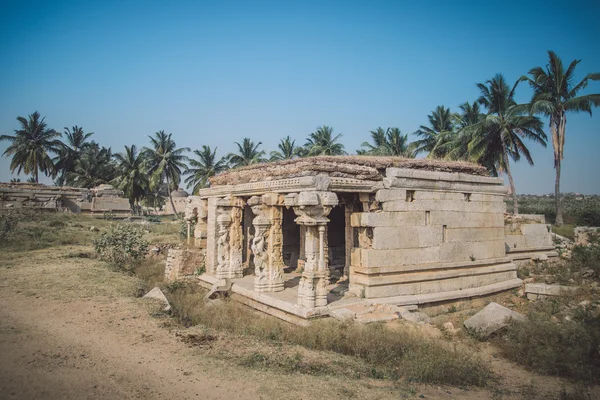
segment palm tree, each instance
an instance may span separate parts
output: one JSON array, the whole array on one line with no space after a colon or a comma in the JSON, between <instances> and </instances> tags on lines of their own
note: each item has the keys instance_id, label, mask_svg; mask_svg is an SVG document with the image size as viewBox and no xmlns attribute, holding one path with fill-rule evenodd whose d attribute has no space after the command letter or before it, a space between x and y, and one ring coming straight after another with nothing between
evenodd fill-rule
<instances>
[{"instance_id":1,"label":"palm tree","mask_svg":"<svg viewBox=\"0 0 600 400\"><path fill-rule=\"evenodd\" d=\"M301 157L304 155L304 151L303 147L295 146L295 140L290 139L290 136L286 136L283 140L282 138L278 145L279 151L272 151L270 154L270 161L274 161L292 159L296 157Z\"/></svg>"},{"instance_id":2,"label":"palm tree","mask_svg":"<svg viewBox=\"0 0 600 400\"><path fill-rule=\"evenodd\" d=\"M600 73L588 73L578 84L573 84L575 69L581 60L573 60L565 72L561 58L552 51L548 51L549 61L545 68L539 67L532 68L529 72L530 77L525 76L521 77L520 81L527 81L533 89L534 93L530 103L530 110L532 114L541 114L549 117L549 122L554 152L554 166L556 170L555 191L556 224L560 226L564 223L560 198L560 187L561 163L563 159L566 128L566 113L584 111L592 115L592 106L600 106L600 94L591 94L578 96L579 92L586 87L590 80L600 80Z\"/></svg>"},{"instance_id":3,"label":"palm tree","mask_svg":"<svg viewBox=\"0 0 600 400\"><path fill-rule=\"evenodd\" d=\"M216 156L217 147L212 152L210 146L203 145L201 150L194 150L193 154L197 155L197 159L189 159L189 167L184 172L185 175L190 175L185 179L185 183L193 185L192 193L197 195L199 190L209 186L209 178L227 169L227 161L224 157L217 161Z\"/></svg>"},{"instance_id":4,"label":"palm tree","mask_svg":"<svg viewBox=\"0 0 600 400\"><path fill-rule=\"evenodd\" d=\"M125 152L115 154L114 157L117 162L117 177L111 182L113 186L123 191L128 198L133 214L136 214L136 209L140 199L144 194L149 185L148 176L143 152L138 152L136 146L134 144L130 147L125 146Z\"/></svg>"},{"instance_id":5,"label":"palm tree","mask_svg":"<svg viewBox=\"0 0 600 400\"><path fill-rule=\"evenodd\" d=\"M181 179L182 171L187 169L185 162L189 158L182 153L191 149L187 148L176 148L176 144L172 138L172 134L167 134L162 130L155 133L154 137L149 136L153 148L143 148L147 162L148 172L151 176L151 183L153 188L164 180L166 180L169 194L169 199L172 207L175 213L175 208L172 197L172 191L178 188ZM180 216L176 214L179 219Z\"/></svg>"},{"instance_id":6,"label":"palm tree","mask_svg":"<svg viewBox=\"0 0 600 400\"><path fill-rule=\"evenodd\" d=\"M386 145L386 135L390 128L388 128L385 130L381 127L379 127L373 131L369 131L373 144L371 144L368 142L364 142L360 145L366 149L359 149L356 154L363 155L374 155L379 152L382 147Z\"/></svg>"},{"instance_id":7,"label":"palm tree","mask_svg":"<svg viewBox=\"0 0 600 400\"><path fill-rule=\"evenodd\" d=\"M482 121L485 116L481 111L479 103L476 101L472 103L466 102L459 106L461 112L454 114L456 133L440 147L445 154L444 158L454 160L469 160L486 166L491 175L497 176L497 172L495 169L495 164L489 165L485 164L483 160L473 158L469 151L468 145L474 139L473 134L477 132L467 128Z\"/></svg>"},{"instance_id":8,"label":"palm tree","mask_svg":"<svg viewBox=\"0 0 600 400\"><path fill-rule=\"evenodd\" d=\"M112 159L112 153L110 148L100 147L96 142L87 143L81 154L75 163L73 170L66 174L66 184L70 186L90 188L103 184L108 183L114 179L116 175L116 167Z\"/></svg>"},{"instance_id":9,"label":"palm tree","mask_svg":"<svg viewBox=\"0 0 600 400\"><path fill-rule=\"evenodd\" d=\"M81 156L84 149L90 143L86 142L93 134L93 132L88 133L84 133L83 128L76 125L72 127L72 130L67 127L64 128L64 135L66 139L57 157L53 160L56 170L61 172L57 182L61 185L65 182L67 174L73 171L77 162Z\"/></svg>"},{"instance_id":10,"label":"palm tree","mask_svg":"<svg viewBox=\"0 0 600 400\"><path fill-rule=\"evenodd\" d=\"M229 153L226 157L229 163L232 168L240 167L260 163L266 160L262 157L266 154L264 150L258 150L259 146L262 145L262 141L255 144L251 140L250 138L243 138L242 144L235 142L238 148L238 153Z\"/></svg>"},{"instance_id":11,"label":"palm tree","mask_svg":"<svg viewBox=\"0 0 600 400\"><path fill-rule=\"evenodd\" d=\"M367 155L390 156L396 156L410 158L414 157L413 152L409 149L408 140L408 135L402 135L400 129L395 127L385 129L379 127L375 130L370 132L374 145L364 141L361 146L365 147L367 149L357 151L357 154Z\"/></svg>"},{"instance_id":12,"label":"palm tree","mask_svg":"<svg viewBox=\"0 0 600 400\"><path fill-rule=\"evenodd\" d=\"M17 171L17 173L23 172L32 175L36 183L39 182L39 173L40 171L48 175L55 176L55 168L49 153L58 154L62 145L62 141L55 139L61 136L61 134L52 129L48 129L44 118L40 118L40 114L36 111L27 118L19 116L17 119L21 125L21 129L15 130L15 136L5 135L0 136L0 140L7 140L11 143L2 155L5 156L13 156L10 165L11 172Z\"/></svg>"},{"instance_id":13,"label":"palm tree","mask_svg":"<svg viewBox=\"0 0 600 400\"><path fill-rule=\"evenodd\" d=\"M413 150L415 155L422 152L428 152L427 157L443 157L446 153L444 144L452 140L455 133L454 124L454 115L449 109L439 105L428 117L430 127L421 125L414 134L421 138L411 144L411 150Z\"/></svg>"},{"instance_id":14,"label":"palm tree","mask_svg":"<svg viewBox=\"0 0 600 400\"><path fill-rule=\"evenodd\" d=\"M477 84L481 94L477 101L487 109L487 115L478 122L462 130L471 135L471 141L468 146L472 159L480 160L484 165L488 164L493 166L494 171L505 171L508 177L513 197L514 214L518 214L518 204L516 191L510 167L509 157L519 162L521 153L532 166L533 162L529 151L522 139L528 139L546 146L546 136L542 128L542 122L538 118L528 114L524 115L522 107L518 106L514 99L514 92L518 83L511 89L501 74L497 74L493 79Z\"/></svg>"},{"instance_id":15,"label":"palm tree","mask_svg":"<svg viewBox=\"0 0 600 400\"><path fill-rule=\"evenodd\" d=\"M323 125L323 126L318 127L316 131L310 134L305 145L309 156L326 155L343 155L347 154L344 150L344 145L336 142L343 134L339 134L333 137L333 128L328 126Z\"/></svg>"}]
</instances>

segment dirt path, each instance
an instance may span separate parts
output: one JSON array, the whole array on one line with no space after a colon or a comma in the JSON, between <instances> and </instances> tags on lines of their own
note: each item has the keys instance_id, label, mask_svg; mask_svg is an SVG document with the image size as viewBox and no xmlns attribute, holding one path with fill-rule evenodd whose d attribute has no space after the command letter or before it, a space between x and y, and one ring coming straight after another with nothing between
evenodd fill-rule
<instances>
[{"instance_id":1,"label":"dirt path","mask_svg":"<svg viewBox=\"0 0 600 400\"><path fill-rule=\"evenodd\" d=\"M95 300L72 302L56 302L33 297L3 295L0 316L0 352L2 359L0 366L0 386L3 390L2 398L82 399L107 398L123 399L140 398L174 398L187 399L200 398L223 399L259 398L256 384L246 379L222 379L207 371L201 371L189 358L181 356L181 350L186 348L173 335L139 314L140 310L122 299L115 299L112 303L104 304Z\"/></svg>"}]
</instances>

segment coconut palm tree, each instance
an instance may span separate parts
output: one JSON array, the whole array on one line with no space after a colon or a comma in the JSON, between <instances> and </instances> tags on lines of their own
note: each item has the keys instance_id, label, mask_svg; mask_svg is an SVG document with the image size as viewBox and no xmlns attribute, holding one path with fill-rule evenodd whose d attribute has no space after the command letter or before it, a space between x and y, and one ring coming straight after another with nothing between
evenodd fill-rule
<instances>
[{"instance_id":1,"label":"coconut palm tree","mask_svg":"<svg viewBox=\"0 0 600 400\"><path fill-rule=\"evenodd\" d=\"M468 148L472 158L492 165L494 172L502 171L507 173L513 197L513 213L518 215L518 204L516 191L510 167L510 157L515 161L520 161L521 154L533 166L533 161L529 151L522 139L528 139L546 146L546 136L542 128L542 123L540 119L523 112L523 108L517 105L514 99L514 93L518 82L511 89L501 74L497 74L493 79L477 84L481 94L477 101L487 109L487 115L478 122L463 129L471 138Z\"/></svg>"},{"instance_id":2,"label":"coconut palm tree","mask_svg":"<svg viewBox=\"0 0 600 400\"><path fill-rule=\"evenodd\" d=\"M366 149L357 151L357 154L367 155L390 156L395 156L411 158L415 156L409 148L408 141L408 135L402 135L400 129L395 127L385 129L379 127L375 130L370 132L373 143L363 142L361 146Z\"/></svg>"},{"instance_id":3,"label":"coconut palm tree","mask_svg":"<svg viewBox=\"0 0 600 400\"><path fill-rule=\"evenodd\" d=\"M450 109L443 106L438 106L428 117L430 127L421 125L414 134L420 138L411 144L411 150L416 154L424 152L428 153L427 157L443 157L446 153L444 144L452 140L455 133L454 116Z\"/></svg>"},{"instance_id":4,"label":"coconut palm tree","mask_svg":"<svg viewBox=\"0 0 600 400\"><path fill-rule=\"evenodd\" d=\"M203 145L201 150L194 150L193 154L197 155L197 159L189 159L189 167L184 172L185 175L190 175L185 179L185 183L193 185L192 193L197 194L200 189L205 188L209 186L209 178L227 169L227 160L224 158L217 160L216 155L217 148L211 150L210 146Z\"/></svg>"},{"instance_id":5,"label":"coconut palm tree","mask_svg":"<svg viewBox=\"0 0 600 400\"><path fill-rule=\"evenodd\" d=\"M344 145L340 143L336 143L343 134L339 134L333 137L333 128L328 126L323 125L323 126L318 127L316 131L310 134L305 145L309 156L326 155L343 155L347 154L344 150Z\"/></svg>"},{"instance_id":6,"label":"coconut palm tree","mask_svg":"<svg viewBox=\"0 0 600 400\"><path fill-rule=\"evenodd\" d=\"M237 142L235 142L238 148L238 153L230 153L226 156L231 167L233 168L245 166L260 163L265 161L264 156L266 151L262 150L258 150L259 146L263 144L259 141L256 145L250 138L244 138L241 144Z\"/></svg>"},{"instance_id":7,"label":"coconut palm tree","mask_svg":"<svg viewBox=\"0 0 600 400\"><path fill-rule=\"evenodd\" d=\"M65 127L64 137L66 138L60 151L53 161L55 165L56 170L60 172L57 182L60 185L64 184L68 173L73 171L77 162L81 156L84 149L90 143L86 141L93 135L93 132L87 133L84 132L82 127L76 125L71 128Z\"/></svg>"},{"instance_id":8,"label":"coconut palm tree","mask_svg":"<svg viewBox=\"0 0 600 400\"><path fill-rule=\"evenodd\" d=\"M181 179L182 171L188 169L185 163L189 158L182 153L191 149L187 148L176 148L176 144L172 138L172 134L167 134L162 130L155 133L154 136L149 136L151 142L152 148L144 148L143 152L147 162L148 173L150 174L152 187L159 185L165 180L167 184L170 203L175 212L175 208L172 197L172 191L178 188Z\"/></svg>"},{"instance_id":9,"label":"coconut palm tree","mask_svg":"<svg viewBox=\"0 0 600 400\"><path fill-rule=\"evenodd\" d=\"M445 154L444 158L454 160L466 160L471 161L485 165L482 160L474 159L470 154L468 146L473 139L473 135L474 131L467 128L480 122L485 116L481 111L480 104L476 101L472 103L466 102L459 106L461 112L454 114L455 124L457 131L449 140L442 145L442 150ZM493 165L487 170L492 174L497 174Z\"/></svg>"},{"instance_id":10,"label":"coconut palm tree","mask_svg":"<svg viewBox=\"0 0 600 400\"><path fill-rule=\"evenodd\" d=\"M138 152L137 147L133 145L129 147L125 146L125 152L114 154L114 158L117 162L117 175L110 184L123 191L129 200L130 205L133 214L135 214L140 200L149 186L148 174L144 157L144 152Z\"/></svg>"},{"instance_id":11,"label":"coconut palm tree","mask_svg":"<svg viewBox=\"0 0 600 400\"><path fill-rule=\"evenodd\" d=\"M114 179L116 175L116 167L112 159L112 153L110 148L101 147L95 142L87 143L81 154L75 163L73 170L66 174L66 184L70 186L90 188L103 184L108 183Z\"/></svg>"},{"instance_id":12,"label":"coconut palm tree","mask_svg":"<svg viewBox=\"0 0 600 400\"><path fill-rule=\"evenodd\" d=\"M39 173L40 171L47 175L54 176L56 172L50 154L58 154L62 146L62 142L58 139L62 134L48 128L45 122L45 118L41 118L39 113L36 111L27 118L19 116L17 119L21 125L20 129L15 130L15 136L5 135L0 136L0 140L5 140L11 143L4 152L3 156L12 156L10 167L11 172L17 171L19 173L23 172L32 175L36 183L39 182Z\"/></svg>"},{"instance_id":13,"label":"coconut palm tree","mask_svg":"<svg viewBox=\"0 0 600 400\"><path fill-rule=\"evenodd\" d=\"M532 114L541 114L549 117L549 122L554 152L554 166L556 171L555 186L555 198L556 224L560 226L563 222L562 209L560 199L560 187L561 163L563 159L566 129L566 112L587 112L592 116L592 107L600 106L600 94L591 94L578 96L579 92L586 87L590 80L600 80L600 73L589 73L578 83L574 85L574 77L575 69L581 60L573 60L565 71L562 61L558 55L552 51L548 51L549 61L545 68L539 66L531 69L528 74L532 77L525 76L521 77L521 81L527 81L533 89L534 93L530 103L530 110Z\"/></svg>"},{"instance_id":14,"label":"coconut palm tree","mask_svg":"<svg viewBox=\"0 0 600 400\"><path fill-rule=\"evenodd\" d=\"M270 161L274 161L292 159L296 157L302 157L304 154L304 147L295 146L295 140L290 139L290 136L286 136L286 137L282 139L278 145L279 151L272 151L270 154Z\"/></svg>"}]
</instances>

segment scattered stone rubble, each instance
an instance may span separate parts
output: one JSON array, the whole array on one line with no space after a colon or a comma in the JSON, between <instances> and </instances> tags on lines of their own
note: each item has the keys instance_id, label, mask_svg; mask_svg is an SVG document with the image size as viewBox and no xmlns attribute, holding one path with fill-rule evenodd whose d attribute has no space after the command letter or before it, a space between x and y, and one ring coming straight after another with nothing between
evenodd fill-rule
<instances>
[{"instance_id":1,"label":"scattered stone rubble","mask_svg":"<svg viewBox=\"0 0 600 400\"><path fill-rule=\"evenodd\" d=\"M596 240L600 239L600 227L587 227L576 227L574 230L574 235L575 241L574 239L575 244L581 245L585 245L589 244L591 239L595 238Z\"/></svg>"}]
</instances>

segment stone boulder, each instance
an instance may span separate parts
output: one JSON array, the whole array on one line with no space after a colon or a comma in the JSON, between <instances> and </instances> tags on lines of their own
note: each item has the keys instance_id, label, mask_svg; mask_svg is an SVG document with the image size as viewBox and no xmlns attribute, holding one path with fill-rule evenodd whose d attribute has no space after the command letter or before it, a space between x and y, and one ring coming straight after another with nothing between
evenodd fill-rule
<instances>
[{"instance_id":1,"label":"stone boulder","mask_svg":"<svg viewBox=\"0 0 600 400\"><path fill-rule=\"evenodd\" d=\"M486 307L464 322L466 328L475 332L481 337L486 338L495 332L507 326L508 322L511 318L517 320L522 321L526 318L523 315L509 309L494 302L490 302Z\"/></svg>"},{"instance_id":2,"label":"stone boulder","mask_svg":"<svg viewBox=\"0 0 600 400\"><path fill-rule=\"evenodd\" d=\"M163 311L168 311L172 308L171 307L166 297L159 287L155 287L149 292L145 295L142 297L145 298L155 299L164 303Z\"/></svg>"}]
</instances>

